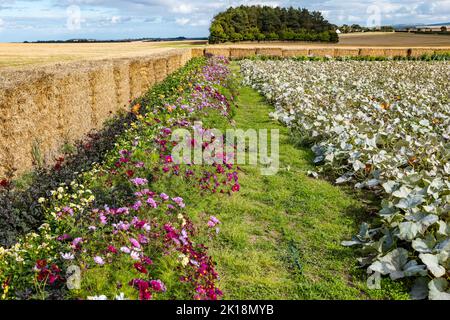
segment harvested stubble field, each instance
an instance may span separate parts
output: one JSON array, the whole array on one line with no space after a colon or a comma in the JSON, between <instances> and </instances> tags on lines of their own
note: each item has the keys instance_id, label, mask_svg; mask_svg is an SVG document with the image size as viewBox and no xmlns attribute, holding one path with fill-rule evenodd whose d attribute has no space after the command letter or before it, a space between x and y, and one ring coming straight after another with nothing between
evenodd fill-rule
<instances>
[{"instance_id":1,"label":"harvested stubble field","mask_svg":"<svg viewBox=\"0 0 450 320\"><path fill-rule=\"evenodd\" d=\"M38 44L34 43L0 43L0 68L15 67L28 67L32 65L38 65L49 64L73 61L94 60L113 58L129 58L156 53L163 53L175 48L184 48L203 45L205 41L187 41L165 42L147 42L138 41L127 43L61 43L57 44L45 43Z\"/></svg>"},{"instance_id":2,"label":"harvested stubble field","mask_svg":"<svg viewBox=\"0 0 450 320\"><path fill-rule=\"evenodd\" d=\"M128 43L86 43L48 44L0 43L0 69L11 67L15 68L36 65L51 64L72 61L95 60L108 58L135 57L153 53L162 53L174 48L195 48L232 46L245 48L250 47L279 47L293 49L297 48L336 47L360 48L365 47L390 47L394 48L417 47L450 47L450 37L441 35L419 35L408 33L387 33L376 32L360 34L361 33L340 35L340 43L332 44L300 42L279 42L245 43L237 44L233 43L208 46L204 45L204 41L145 42L139 41Z\"/></svg>"}]
</instances>

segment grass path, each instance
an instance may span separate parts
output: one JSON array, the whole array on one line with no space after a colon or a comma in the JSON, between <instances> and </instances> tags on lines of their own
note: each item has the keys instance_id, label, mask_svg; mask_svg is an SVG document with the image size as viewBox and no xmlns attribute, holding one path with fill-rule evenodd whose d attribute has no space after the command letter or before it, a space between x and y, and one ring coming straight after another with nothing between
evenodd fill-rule
<instances>
[{"instance_id":1,"label":"grass path","mask_svg":"<svg viewBox=\"0 0 450 320\"><path fill-rule=\"evenodd\" d=\"M223 276L222 283L227 298L234 299L314 299L333 298L352 299L362 297L359 290L349 285L349 267L355 264L352 252L339 244L346 237L350 237L357 227L353 215L363 210L360 204L337 188L326 182L307 178L306 173L310 168L312 154L309 150L296 148L290 143L287 129L270 120L268 115L271 107L266 104L258 93L251 89L245 87L240 90L239 107L235 118L238 129L280 129L280 172L274 176L262 176L259 169L249 166L243 167L244 173L241 179L241 191L228 201L220 204L220 218L223 222L220 241L213 245L211 254L219 263L219 273Z\"/></svg>"},{"instance_id":2,"label":"grass path","mask_svg":"<svg viewBox=\"0 0 450 320\"><path fill-rule=\"evenodd\" d=\"M297 148L290 141L288 129L271 120L268 115L272 109L256 91L248 87L241 87L239 91L238 108L235 118L237 129L280 129L280 171L275 176L262 176L258 167L243 166L240 176L241 191L232 196L216 195L200 196L187 186L174 181L169 187L186 199L191 219L205 221L205 215L215 215L222 221L220 234L207 242L210 254L217 263L217 270L221 276L220 287L224 292L224 299L360 299L407 298L400 284L383 280L383 290L375 291L367 290L363 272L356 270L355 262L358 255L352 249L341 247L340 242L349 238L358 230L360 220L356 217L364 218L365 205L343 190L325 181L309 178L306 172L312 168L312 152L306 148Z\"/></svg>"}]
</instances>

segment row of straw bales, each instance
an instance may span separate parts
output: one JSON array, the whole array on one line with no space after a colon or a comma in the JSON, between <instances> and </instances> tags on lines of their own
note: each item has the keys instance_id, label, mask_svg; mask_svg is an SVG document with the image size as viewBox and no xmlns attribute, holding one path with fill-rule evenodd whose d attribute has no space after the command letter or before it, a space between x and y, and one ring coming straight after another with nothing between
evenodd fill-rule
<instances>
[{"instance_id":1,"label":"row of straw bales","mask_svg":"<svg viewBox=\"0 0 450 320\"><path fill-rule=\"evenodd\" d=\"M314 56L323 57L327 56L332 57L353 57L357 56L386 57L419 57L425 54L433 54L437 53L450 52L450 48L350 48L340 47L306 48L266 47L255 48L232 47L210 47L212 48L200 49L195 49L195 55L201 55L200 50L204 50L204 54L219 55L234 59L238 59L260 55L264 56L281 57Z\"/></svg>"},{"instance_id":2,"label":"row of straw bales","mask_svg":"<svg viewBox=\"0 0 450 320\"><path fill-rule=\"evenodd\" d=\"M130 101L141 96L153 85L160 82L191 59L191 50L180 49L161 54L148 55L139 57L69 63L24 70L7 70L1 72L0 91L0 180L14 170L16 175L30 170L35 162L40 159L45 163L51 163L60 153L61 147L66 143L72 143L84 137L92 130L100 129L105 121L116 112L129 106Z\"/></svg>"}]
</instances>

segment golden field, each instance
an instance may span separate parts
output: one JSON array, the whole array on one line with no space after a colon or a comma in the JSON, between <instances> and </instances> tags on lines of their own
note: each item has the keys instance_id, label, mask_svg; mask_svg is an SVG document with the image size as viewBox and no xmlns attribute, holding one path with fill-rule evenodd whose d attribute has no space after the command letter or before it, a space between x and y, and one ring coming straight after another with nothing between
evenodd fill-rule
<instances>
[{"instance_id":1,"label":"golden field","mask_svg":"<svg viewBox=\"0 0 450 320\"><path fill-rule=\"evenodd\" d=\"M93 60L126 57L135 57L155 53L163 53L176 48L205 48L204 41L155 42L144 42L140 41L128 43L92 43L42 44L0 43L0 68L11 67L17 68L26 66L59 63L74 61ZM340 42L336 44L288 42L226 44L216 45L207 47L221 47L225 46L242 47L264 47L268 46L285 47L290 49L307 47L311 48L318 47L394 47L398 48L423 47L450 47L450 37L441 35L419 35L407 33L373 33L344 34L340 36Z\"/></svg>"},{"instance_id":2,"label":"golden field","mask_svg":"<svg viewBox=\"0 0 450 320\"><path fill-rule=\"evenodd\" d=\"M188 41L166 42L148 42L136 41L138 42L118 43L61 43L57 44L37 43L0 43L0 68L11 67L21 67L35 65L39 65L61 63L72 61L97 60L115 58L129 58L173 51L173 49L185 48L199 46L205 43L205 41Z\"/></svg>"}]
</instances>

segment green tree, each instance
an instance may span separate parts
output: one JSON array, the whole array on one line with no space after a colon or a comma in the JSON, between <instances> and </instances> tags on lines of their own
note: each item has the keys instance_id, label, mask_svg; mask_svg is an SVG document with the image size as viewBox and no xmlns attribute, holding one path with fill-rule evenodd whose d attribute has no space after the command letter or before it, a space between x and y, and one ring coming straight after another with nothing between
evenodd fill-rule
<instances>
[{"instance_id":1,"label":"green tree","mask_svg":"<svg viewBox=\"0 0 450 320\"><path fill-rule=\"evenodd\" d=\"M264 6L240 6L238 7L231 7L227 10L215 16L211 24L210 31L210 43L217 43L231 41L235 42L244 40L251 41L255 40L259 41L266 40L274 41L277 40L300 41L319 41L334 42L338 41L338 36L336 33L336 27L325 20L321 13L316 11L310 12L306 9L284 8Z\"/></svg>"}]
</instances>

